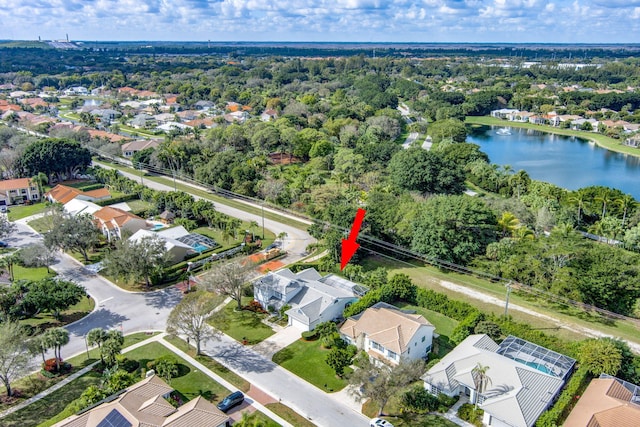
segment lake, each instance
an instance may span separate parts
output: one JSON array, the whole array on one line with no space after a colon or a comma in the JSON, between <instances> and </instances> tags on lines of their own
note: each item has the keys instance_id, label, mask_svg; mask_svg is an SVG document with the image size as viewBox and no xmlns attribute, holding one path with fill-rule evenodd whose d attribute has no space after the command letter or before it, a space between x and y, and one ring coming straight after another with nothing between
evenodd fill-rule
<instances>
[{"instance_id":1,"label":"lake","mask_svg":"<svg viewBox=\"0 0 640 427\"><path fill-rule=\"evenodd\" d=\"M510 135L499 135L500 127L481 126L468 129L467 142L478 144L489 157L491 162L500 165L509 165L516 171L522 169L526 171L532 179L549 182L564 188L572 190L594 185L598 185L616 188L626 193L633 195L636 200L640 200L640 158L610 151L600 147L585 139L558 135L516 127L508 128Z\"/></svg>"}]
</instances>

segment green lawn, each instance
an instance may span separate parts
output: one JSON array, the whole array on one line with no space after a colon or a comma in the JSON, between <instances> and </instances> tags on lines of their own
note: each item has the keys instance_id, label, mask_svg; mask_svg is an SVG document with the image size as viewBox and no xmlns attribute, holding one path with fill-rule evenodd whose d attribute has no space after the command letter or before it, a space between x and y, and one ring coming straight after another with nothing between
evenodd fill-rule
<instances>
[{"instance_id":1,"label":"green lawn","mask_svg":"<svg viewBox=\"0 0 640 427\"><path fill-rule=\"evenodd\" d=\"M299 414L287 406L281 403L270 403L265 405L265 407L286 421L297 427L314 427L315 425Z\"/></svg>"},{"instance_id":2,"label":"green lawn","mask_svg":"<svg viewBox=\"0 0 640 427\"><path fill-rule=\"evenodd\" d=\"M99 360L99 352L97 347L96 347L89 350L89 356L88 358L86 352L83 352L73 357L66 360L66 361L74 366L85 367ZM125 349L130 346L137 343L145 340L154 336L158 334L158 332L148 334L144 332L139 332L124 336L124 341L123 348Z\"/></svg>"},{"instance_id":3,"label":"green lawn","mask_svg":"<svg viewBox=\"0 0 640 427\"><path fill-rule=\"evenodd\" d=\"M47 216L39 218L29 221L27 224L37 232L42 234L48 231L52 228L52 219Z\"/></svg>"},{"instance_id":4,"label":"green lawn","mask_svg":"<svg viewBox=\"0 0 640 427\"><path fill-rule=\"evenodd\" d=\"M132 212L140 212L145 211L150 209L155 206L154 205L148 202L138 199L135 200L127 201L127 205L131 208Z\"/></svg>"},{"instance_id":5,"label":"green lawn","mask_svg":"<svg viewBox=\"0 0 640 427\"><path fill-rule=\"evenodd\" d=\"M6 417L1 419L1 423L3 427L28 427L37 426L46 421L51 419L64 410L65 407L72 401L78 398L87 387L99 384L101 375L95 372L89 372L49 395Z\"/></svg>"},{"instance_id":6,"label":"green lawn","mask_svg":"<svg viewBox=\"0 0 640 427\"><path fill-rule=\"evenodd\" d=\"M8 220L13 221L44 212L47 206L47 204L43 202L26 205L10 206L8 210Z\"/></svg>"},{"instance_id":7,"label":"green lawn","mask_svg":"<svg viewBox=\"0 0 640 427\"><path fill-rule=\"evenodd\" d=\"M330 350L322 348L320 340L310 341L305 341L301 339L276 353L273 357L273 361L317 387L327 392L332 392L339 391L347 385L347 380L337 377L333 369L326 364L325 359L327 354ZM348 373L349 367L344 372Z\"/></svg>"},{"instance_id":8,"label":"green lawn","mask_svg":"<svg viewBox=\"0 0 640 427\"><path fill-rule=\"evenodd\" d=\"M569 136L573 136L593 141L598 145L612 151L628 154L635 156L640 157L640 149L630 147L623 145L623 141L614 139L598 133L582 131L576 131L568 129L563 129L547 125L539 125L528 123L513 122L492 117L486 116L467 116L464 123L473 124L516 127L538 130L539 131Z\"/></svg>"},{"instance_id":9,"label":"green lawn","mask_svg":"<svg viewBox=\"0 0 640 427\"><path fill-rule=\"evenodd\" d=\"M31 318L25 319L21 321L22 324L29 325L44 330L53 327L63 326L81 319L90 313L94 309L95 301L91 298L82 298L78 303L61 312L61 316L60 320L55 319L51 313L41 313Z\"/></svg>"},{"instance_id":10,"label":"green lawn","mask_svg":"<svg viewBox=\"0 0 640 427\"><path fill-rule=\"evenodd\" d=\"M53 271L54 270L49 270L45 267L24 267L20 265L16 264L13 266L14 272L14 280L26 280L37 281L49 277L54 277L58 274Z\"/></svg>"},{"instance_id":11,"label":"green lawn","mask_svg":"<svg viewBox=\"0 0 640 427\"><path fill-rule=\"evenodd\" d=\"M168 335L164 339L197 360L209 369L245 393L250 389L250 383L210 357L203 355L195 356L195 348L193 345L189 345L182 339L174 336Z\"/></svg>"},{"instance_id":12,"label":"green lawn","mask_svg":"<svg viewBox=\"0 0 640 427\"><path fill-rule=\"evenodd\" d=\"M398 303L397 306L403 309L414 310L426 318L431 324L435 326L435 332L441 335L450 336L453 330L458 324L459 322L442 314L423 307L412 305L405 303Z\"/></svg>"},{"instance_id":13,"label":"green lawn","mask_svg":"<svg viewBox=\"0 0 640 427\"><path fill-rule=\"evenodd\" d=\"M248 344L252 345L260 342L274 334L272 329L261 321L266 315L260 314L246 310L236 311L237 303L232 300L224 309L225 317L223 322L212 324L212 326L219 329L226 334L238 341L247 340ZM251 298L247 298L243 303L248 303Z\"/></svg>"}]
</instances>

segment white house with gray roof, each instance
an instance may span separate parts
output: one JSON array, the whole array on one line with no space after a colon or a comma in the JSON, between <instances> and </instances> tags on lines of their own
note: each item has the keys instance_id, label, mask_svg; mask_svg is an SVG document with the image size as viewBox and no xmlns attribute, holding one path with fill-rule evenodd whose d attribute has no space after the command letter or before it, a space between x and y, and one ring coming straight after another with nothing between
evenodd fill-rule
<instances>
[{"instance_id":1,"label":"white house with gray roof","mask_svg":"<svg viewBox=\"0 0 640 427\"><path fill-rule=\"evenodd\" d=\"M560 354L513 336L509 336L499 345L485 334L476 334L468 337L422 376L426 390L435 395L443 393L449 396L466 395L471 403L477 403L484 412L483 424L488 426L509 427L532 427L538 418L553 402L573 370L575 360ZM483 390L478 394L479 379L475 368L480 365L487 368L486 375L490 380Z\"/></svg>"},{"instance_id":2,"label":"white house with gray roof","mask_svg":"<svg viewBox=\"0 0 640 427\"><path fill-rule=\"evenodd\" d=\"M358 284L333 275L321 276L313 267L305 270L295 273L288 269L282 269L268 274L254 281L254 298L266 309L271 311L278 310L287 305L292 307L286 311L290 324L303 331L313 330L320 323L341 318L345 308L358 299Z\"/></svg>"}]
</instances>

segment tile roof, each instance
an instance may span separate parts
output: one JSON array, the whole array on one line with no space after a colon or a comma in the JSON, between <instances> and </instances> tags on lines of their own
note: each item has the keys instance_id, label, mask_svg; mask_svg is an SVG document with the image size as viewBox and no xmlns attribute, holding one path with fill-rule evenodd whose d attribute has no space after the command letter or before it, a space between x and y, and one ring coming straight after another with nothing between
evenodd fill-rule
<instances>
[{"instance_id":1,"label":"tile roof","mask_svg":"<svg viewBox=\"0 0 640 427\"><path fill-rule=\"evenodd\" d=\"M632 392L626 388L616 378L605 379L593 379L563 425L567 427L634 427L640 425L640 405L631 402Z\"/></svg>"},{"instance_id":2,"label":"tile roof","mask_svg":"<svg viewBox=\"0 0 640 427\"><path fill-rule=\"evenodd\" d=\"M17 178L19 179L0 180L0 191L4 191L8 190L17 189L27 188L31 186L31 178Z\"/></svg>"},{"instance_id":3,"label":"tile roof","mask_svg":"<svg viewBox=\"0 0 640 427\"><path fill-rule=\"evenodd\" d=\"M118 208L117 208L107 206L94 213L94 217L105 223L113 221L120 226L133 219L138 219L142 220L142 218Z\"/></svg>"},{"instance_id":4,"label":"tile roof","mask_svg":"<svg viewBox=\"0 0 640 427\"><path fill-rule=\"evenodd\" d=\"M85 192L76 188L63 185L64 184L58 184L45 195L46 196L61 204L65 204L79 196L82 195L92 199L100 199L110 197L110 192L105 188L92 190Z\"/></svg>"}]
</instances>

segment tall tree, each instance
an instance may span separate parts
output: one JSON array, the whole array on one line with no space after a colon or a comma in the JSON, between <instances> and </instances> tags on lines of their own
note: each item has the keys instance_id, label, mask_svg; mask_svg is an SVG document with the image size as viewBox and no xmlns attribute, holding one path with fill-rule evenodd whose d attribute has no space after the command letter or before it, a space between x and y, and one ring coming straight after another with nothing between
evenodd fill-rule
<instances>
[{"instance_id":1,"label":"tall tree","mask_svg":"<svg viewBox=\"0 0 640 427\"><path fill-rule=\"evenodd\" d=\"M371 361L368 354L364 353L358 357L356 364L360 367L350 375L349 380L350 384L354 385L354 392L360 399L370 399L378 405L378 415L382 415L385 407L390 398L397 394L400 390L418 379L423 374L424 364L423 360L401 360L399 364L393 367Z\"/></svg>"},{"instance_id":2,"label":"tall tree","mask_svg":"<svg viewBox=\"0 0 640 427\"><path fill-rule=\"evenodd\" d=\"M186 295L171 312L167 321L167 332L177 335L185 335L195 343L197 356L201 353L201 344L211 339L219 339L220 332L207 324L207 321L215 317L216 321L220 321L223 315L223 311L213 311L216 307L223 303L224 298L206 291L198 291Z\"/></svg>"},{"instance_id":3,"label":"tall tree","mask_svg":"<svg viewBox=\"0 0 640 427\"><path fill-rule=\"evenodd\" d=\"M26 147L22 155L19 159L16 167L21 176L33 176L39 173L44 173L49 177L56 176L60 182L65 178L73 178L76 174L85 170L91 163L91 156L89 150L81 146L79 142L63 139L48 138L37 140Z\"/></svg>"},{"instance_id":4,"label":"tall tree","mask_svg":"<svg viewBox=\"0 0 640 427\"><path fill-rule=\"evenodd\" d=\"M427 151L420 148L412 148L400 151L393 155L388 167L392 182L399 188L431 194L461 194L464 190L465 173L461 166L455 163L444 161L439 153Z\"/></svg>"},{"instance_id":5,"label":"tall tree","mask_svg":"<svg viewBox=\"0 0 640 427\"><path fill-rule=\"evenodd\" d=\"M9 220L7 215L0 215L0 238L4 238L8 236L12 233L17 229L17 227L14 223Z\"/></svg>"},{"instance_id":6,"label":"tall tree","mask_svg":"<svg viewBox=\"0 0 640 427\"><path fill-rule=\"evenodd\" d=\"M89 260L88 251L96 245L99 241L99 232L94 223L90 214L80 214L75 216L67 215L61 216L58 221L53 224L53 228L44 237L45 247L79 252L87 263Z\"/></svg>"},{"instance_id":7,"label":"tall tree","mask_svg":"<svg viewBox=\"0 0 640 427\"><path fill-rule=\"evenodd\" d=\"M44 185L48 183L49 180L47 175L43 172L39 172L31 178L31 181L37 185L39 198L42 200L44 193L43 188L44 190Z\"/></svg>"},{"instance_id":8,"label":"tall tree","mask_svg":"<svg viewBox=\"0 0 640 427\"><path fill-rule=\"evenodd\" d=\"M77 303L86 296L86 292L85 288L73 282L54 278L45 278L38 281L31 282L27 287L27 291L24 297L23 304L27 307L31 307L38 312L50 312L58 321L60 318L60 312Z\"/></svg>"},{"instance_id":9,"label":"tall tree","mask_svg":"<svg viewBox=\"0 0 640 427\"><path fill-rule=\"evenodd\" d=\"M13 396L13 390L10 385L14 379L20 377L26 370L28 366L30 358L27 348L27 333L24 327L17 323L9 322L0 323L0 378L6 389L7 397Z\"/></svg>"},{"instance_id":10,"label":"tall tree","mask_svg":"<svg viewBox=\"0 0 640 427\"><path fill-rule=\"evenodd\" d=\"M492 211L482 200L464 195L457 196L437 196L429 198L422 206L418 217L414 224L414 230L412 242L412 249L426 255L454 263L465 264L475 255L484 253L486 246L495 240L495 229L497 221Z\"/></svg>"},{"instance_id":11,"label":"tall tree","mask_svg":"<svg viewBox=\"0 0 640 427\"><path fill-rule=\"evenodd\" d=\"M622 359L622 351L613 341L602 339L590 339L584 341L580 348L580 362L592 375L597 376L603 373L611 375L615 375L620 371Z\"/></svg>"},{"instance_id":12,"label":"tall tree","mask_svg":"<svg viewBox=\"0 0 640 427\"><path fill-rule=\"evenodd\" d=\"M69 343L69 332L65 329L61 327L56 327L54 328L48 329L45 333L48 340L54 350L54 356L56 360L56 366L58 371L60 371L61 351L61 347Z\"/></svg>"},{"instance_id":13,"label":"tall tree","mask_svg":"<svg viewBox=\"0 0 640 427\"><path fill-rule=\"evenodd\" d=\"M151 278L161 274L163 268L167 262L167 252L164 241L160 238L156 236L144 236L139 241L134 241L129 239L118 241L115 249L106 256L104 261L106 270L118 277L122 277L128 280L144 280L146 286L150 287L152 282Z\"/></svg>"},{"instance_id":14,"label":"tall tree","mask_svg":"<svg viewBox=\"0 0 640 427\"><path fill-rule=\"evenodd\" d=\"M254 265L247 259L243 260L238 260L222 264L215 265L203 278L203 285L206 289L217 293L224 296L228 296L236 301L238 310L242 308L242 300L244 285L255 273L253 269Z\"/></svg>"},{"instance_id":15,"label":"tall tree","mask_svg":"<svg viewBox=\"0 0 640 427\"><path fill-rule=\"evenodd\" d=\"M101 349L102 344L106 341L108 337L108 333L104 329L97 327L99 328L94 328L89 331L86 336L87 341L89 345L97 345L100 355L102 364L104 364L104 360L103 355Z\"/></svg>"}]
</instances>

